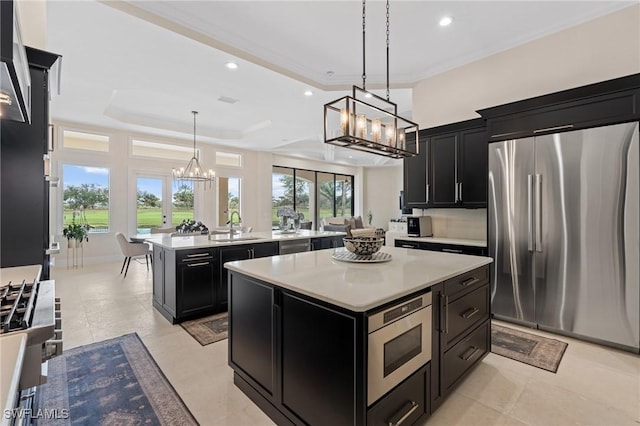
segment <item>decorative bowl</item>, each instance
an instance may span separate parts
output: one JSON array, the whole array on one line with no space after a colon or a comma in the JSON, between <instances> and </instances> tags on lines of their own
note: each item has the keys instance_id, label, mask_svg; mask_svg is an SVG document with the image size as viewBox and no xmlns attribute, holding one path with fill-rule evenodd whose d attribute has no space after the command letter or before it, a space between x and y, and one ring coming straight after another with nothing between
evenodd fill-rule
<instances>
[{"instance_id":1,"label":"decorative bowl","mask_svg":"<svg viewBox=\"0 0 640 426\"><path fill-rule=\"evenodd\" d=\"M358 255L371 255L379 251L382 246L384 242L384 238L374 237L344 237L343 240L345 248L349 251Z\"/></svg>"}]
</instances>

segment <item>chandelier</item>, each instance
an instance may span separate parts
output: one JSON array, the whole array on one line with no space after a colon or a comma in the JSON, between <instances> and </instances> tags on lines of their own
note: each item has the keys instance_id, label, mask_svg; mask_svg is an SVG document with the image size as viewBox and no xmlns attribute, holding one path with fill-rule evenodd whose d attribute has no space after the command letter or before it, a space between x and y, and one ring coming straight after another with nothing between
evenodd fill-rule
<instances>
[{"instance_id":1,"label":"chandelier","mask_svg":"<svg viewBox=\"0 0 640 426\"><path fill-rule=\"evenodd\" d=\"M193 117L193 156L188 163L186 167L182 167L179 169L172 169L173 179L179 181L186 181L194 183L204 183L205 187L208 182L210 189L215 179L215 172L210 168L208 172L201 166L197 157L196 144L196 119L197 111L192 111Z\"/></svg>"},{"instance_id":2,"label":"chandelier","mask_svg":"<svg viewBox=\"0 0 640 426\"><path fill-rule=\"evenodd\" d=\"M366 21L366 0L362 0L362 60L363 64L362 87L353 86L352 95L343 97L324 105L324 142L330 144L393 158L404 158L418 155L418 143L411 149L407 145L407 135L418 135L418 125L397 115L397 104L390 101L389 74L389 0L386 1L386 100L366 90L365 45ZM412 137L416 142L418 138Z\"/></svg>"}]
</instances>

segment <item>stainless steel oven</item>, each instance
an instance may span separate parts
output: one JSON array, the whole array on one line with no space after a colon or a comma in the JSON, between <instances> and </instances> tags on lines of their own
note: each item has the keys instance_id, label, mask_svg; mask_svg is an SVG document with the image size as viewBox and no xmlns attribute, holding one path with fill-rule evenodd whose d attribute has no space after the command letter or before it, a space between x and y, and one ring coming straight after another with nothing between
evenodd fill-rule
<instances>
[{"instance_id":1,"label":"stainless steel oven","mask_svg":"<svg viewBox=\"0 0 640 426\"><path fill-rule=\"evenodd\" d=\"M408 377L425 364L431 360L432 314L432 293L426 293L420 296L393 306L369 316L368 321L368 387L367 398L369 406Z\"/></svg>"}]
</instances>

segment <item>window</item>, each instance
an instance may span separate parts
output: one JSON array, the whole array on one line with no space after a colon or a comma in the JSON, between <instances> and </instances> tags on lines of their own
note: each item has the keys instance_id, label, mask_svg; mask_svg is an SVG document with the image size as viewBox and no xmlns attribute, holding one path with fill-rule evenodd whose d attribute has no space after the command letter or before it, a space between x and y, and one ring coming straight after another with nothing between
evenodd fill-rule
<instances>
[{"instance_id":1,"label":"window","mask_svg":"<svg viewBox=\"0 0 640 426\"><path fill-rule=\"evenodd\" d=\"M63 169L63 227L74 221L89 224L91 227L89 233L109 232L109 169L104 167L96 167L64 164Z\"/></svg>"},{"instance_id":2,"label":"window","mask_svg":"<svg viewBox=\"0 0 640 426\"><path fill-rule=\"evenodd\" d=\"M222 152L216 151L216 165L228 166L235 167L242 167L242 155L233 153Z\"/></svg>"},{"instance_id":3,"label":"window","mask_svg":"<svg viewBox=\"0 0 640 426\"><path fill-rule=\"evenodd\" d=\"M165 227L163 204L164 183L165 179L161 178L147 177L137 177L136 200L136 225L137 233L149 233L152 228L161 227Z\"/></svg>"},{"instance_id":4,"label":"window","mask_svg":"<svg viewBox=\"0 0 640 426\"><path fill-rule=\"evenodd\" d=\"M335 216L348 216L353 215L353 176L282 167L274 166L272 173L272 227L279 226L278 210L285 207L290 208L304 215L303 222L312 222L312 229L318 229L323 218Z\"/></svg>"},{"instance_id":5,"label":"window","mask_svg":"<svg viewBox=\"0 0 640 426\"><path fill-rule=\"evenodd\" d=\"M220 177L218 180L218 206L219 210L218 215L218 226L225 226L229 220L232 212L237 211L240 216L241 212L241 195L240 191L241 183L241 178L235 177ZM234 217L234 224L237 220L237 217Z\"/></svg>"},{"instance_id":6,"label":"window","mask_svg":"<svg viewBox=\"0 0 640 426\"><path fill-rule=\"evenodd\" d=\"M132 139L131 143L132 145L131 152L133 156L138 156L155 158L173 160L189 161L193 155L193 149L177 145L168 144ZM196 150L197 155L199 156L199 150Z\"/></svg>"},{"instance_id":7,"label":"window","mask_svg":"<svg viewBox=\"0 0 640 426\"><path fill-rule=\"evenodd\" d=\"M63 139L62 144L64 148L78 149L103 152L109 152L109 137L107 136L64 130L63 133Z\"/></svg>"},{"instance_id":8,"label":"window","mask_svg":"<svg viewBox=\"0 0 640 426\"><path fill-rule=\"evenodd\" d=\"M174 181L172 193L172 203L171 222L172 226L176 226L186 219L194 220L194 191L193 182L185 181L180 182Z\"/></svg>"}]
</instances>

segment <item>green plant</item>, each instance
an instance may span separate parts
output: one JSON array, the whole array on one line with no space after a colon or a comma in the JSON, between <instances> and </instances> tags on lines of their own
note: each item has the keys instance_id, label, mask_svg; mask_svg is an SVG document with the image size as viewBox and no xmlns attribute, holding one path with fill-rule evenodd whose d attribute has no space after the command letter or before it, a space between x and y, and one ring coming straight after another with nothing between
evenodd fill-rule
<instances>
[{"instance_id":1,"label":"green plant","mask_svg":"<svg viewBox=\"0 0 640 426\"><path fill-rule=\"evenodd\" d=\"M63 236L69 240L74 239L78 241L88 241L88 234L91 227L86 221L83 216L81 212L74 211L72 214L72 218L71 222L63 228ZM76 216L79 216L79 224L76 220Z\"/></svg>"},{"instance_id":2,"label":"green plant","mask_svg":"<svg viewBox=\"0 0 640 426\"><path fill-rule=\"evenodd\" d=\"M368 224L371 225L373 217L373 214L371 210L370 209L367 216L368 220Z\"/></svg>"}]
</instances>

